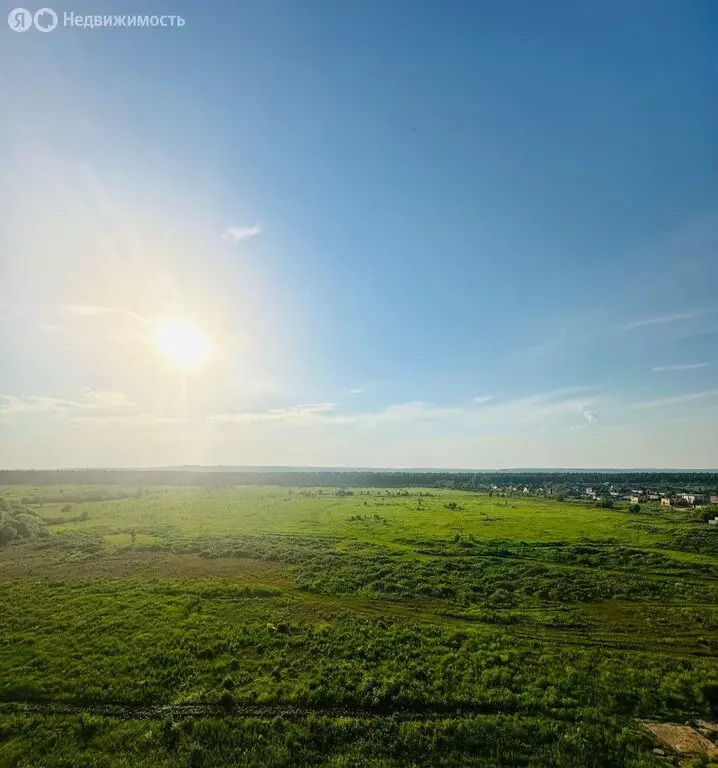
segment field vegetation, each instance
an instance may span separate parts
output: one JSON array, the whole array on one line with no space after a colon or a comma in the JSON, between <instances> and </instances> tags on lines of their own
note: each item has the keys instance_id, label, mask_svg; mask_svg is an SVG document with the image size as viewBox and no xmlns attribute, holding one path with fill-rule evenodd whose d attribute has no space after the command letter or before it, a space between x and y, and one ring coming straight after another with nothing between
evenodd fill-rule
<instances>
[{"instance_id":1,"label":"field vegetation","mask_svg":"<svg viewBox=\"0 0 718 768\"><path fill-rule=\"evenodd\" d=\"M642 505L639 511L532 497L505 498L478 492L433 488L211 487L38 485L0 487L0 766L62 768L85 766L468 766L663 766L675 762L637 722L641 720L691 721L711 718L718 675L718 565L715 531L692 513Z\"/></svg>"}]
</instances>

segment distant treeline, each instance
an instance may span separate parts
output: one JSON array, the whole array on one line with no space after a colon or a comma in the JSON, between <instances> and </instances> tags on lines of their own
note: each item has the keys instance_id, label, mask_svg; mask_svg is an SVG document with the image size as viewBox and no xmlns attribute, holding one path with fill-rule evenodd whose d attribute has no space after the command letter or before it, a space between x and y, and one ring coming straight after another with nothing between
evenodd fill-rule
<instances>
[{"instance_id":1,"label":"distant treeline","mask_svg":"<svg viewBox=\"0 0 718 768\"><path fill-rule=\"evenodd\" d=\"M577 471L557 472L523 471L510 472L362 471L290 471L249 471L137 470L83 469L79 470L0 470L0 485L26 485L33 486L75 484L90 485L128 485L138 487L155 485L216 487L239 485L260 485L314 487L373 487L394 488L427 487L482 491L496 486L502 489L511 486L532 491L590 486L598 489L606 484L622 487L649 488L656 490L682 489L700 491L718 491L718 472L669 472L663 471L617 472Z\"/></svg>"}]
</instances>

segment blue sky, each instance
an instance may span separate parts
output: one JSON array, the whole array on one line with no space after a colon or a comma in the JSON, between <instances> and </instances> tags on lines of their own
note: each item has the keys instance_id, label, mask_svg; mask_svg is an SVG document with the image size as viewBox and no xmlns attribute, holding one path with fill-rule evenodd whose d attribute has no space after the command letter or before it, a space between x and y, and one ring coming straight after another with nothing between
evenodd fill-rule
<instances>
[{"instance_id":1,"label":"blue sky","mask_svg":"<svg viewBox=\"0 0 718 768\"><path fill-rule=\"evenodd\" d=\"M117 2L55 6L61 25L50 33L1 31L0 71L3 93L0 282L0 466L125 466L185 463L483 467L518 466L623 466L718 467L718 7L712 2L350 2L275 0L230 3ZM207 364L186 372L157 351L152 328L178 316L199 326L215 350ZM65 29L63 12L180 14L183 28Z\"/></svg>"}]
</instances>

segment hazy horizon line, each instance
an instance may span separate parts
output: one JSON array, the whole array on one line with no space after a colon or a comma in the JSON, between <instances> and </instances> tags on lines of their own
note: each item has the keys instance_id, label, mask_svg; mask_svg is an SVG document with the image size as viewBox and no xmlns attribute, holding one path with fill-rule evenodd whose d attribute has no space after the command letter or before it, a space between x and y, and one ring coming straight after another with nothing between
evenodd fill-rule
<instances>
[{"instance_id":1,"label":"hazy horizon line","mask_svg":"<svg viewBox=\"0 0 718 768\"><path fill-rule=\"evenodd\" d=\"M438 467L329 466L317 465L223 465L184 464L180 465L152 466L72 467L37 468L30 467L20 468L0 468L0 473L15 472L86 472L99 471L106 472L149 471L186 472L196 471L247 472L328 472L395 472L418 473L424 472L439 473L492 473L501 472L510 473L585 472L608 473L663 472L688 473L718 473L718 468L694 467L570 467L564 466L542 467L507 467L485 468Z\"/></svg>"}]
</instances>

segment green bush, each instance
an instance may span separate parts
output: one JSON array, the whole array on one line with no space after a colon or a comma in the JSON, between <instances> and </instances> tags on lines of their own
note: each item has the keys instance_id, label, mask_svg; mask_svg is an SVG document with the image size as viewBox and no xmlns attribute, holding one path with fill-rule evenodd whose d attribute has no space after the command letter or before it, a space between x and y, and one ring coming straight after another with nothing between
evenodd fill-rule
<instances>
[{"instance_id":1,"label":"green bush","mask_svg":"<svg viewBox=\"0 0 718 768\"><path fill-rule=\"evenodd\" d=\"M22 507L17 507L4 510L0 510L0 546L7 545L17 539L30 539L48 536L49 532L45 521L32 511Z\"/></svg>"}]
</instances>

